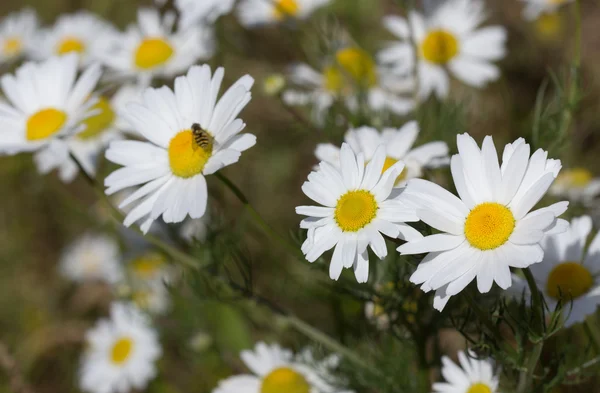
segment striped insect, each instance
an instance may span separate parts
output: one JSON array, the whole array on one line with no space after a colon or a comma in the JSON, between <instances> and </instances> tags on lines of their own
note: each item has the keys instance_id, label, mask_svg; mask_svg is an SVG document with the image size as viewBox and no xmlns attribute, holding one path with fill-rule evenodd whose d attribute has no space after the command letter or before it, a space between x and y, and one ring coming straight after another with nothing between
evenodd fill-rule
<instances>
[{"instance_id":1,"label":"striped insect","mask_svg":"<svg viewBox=\"0 0 600 393\"><path fill-rule=\"evenodd\" d=\"M201 128L201 126L197 123L195 123L191 126L195 142L203 149L208 152L212 151L213 146L214 142L214 137L209 133Z\"/></svg>"}]
</instances>

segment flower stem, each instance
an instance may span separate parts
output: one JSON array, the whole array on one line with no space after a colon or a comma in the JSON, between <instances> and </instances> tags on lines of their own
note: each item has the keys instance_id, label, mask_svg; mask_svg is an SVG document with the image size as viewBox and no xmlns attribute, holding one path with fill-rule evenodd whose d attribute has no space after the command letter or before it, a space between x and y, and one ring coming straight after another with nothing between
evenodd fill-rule
<instances>
[{"instance_id":1,"label":"flower stem","mask_svg":"<svg viewBox=\"0 0 600 393\"><path fill-rule=\"evenodd\" d=\"M600 332L598 332L598 326L594 323L592 319L595 318L595 314L586 319L584 326L586 331L590 338L592 343L593 344L597 354L600 354Z\"/></svg>"},{"instance_id":2,"label":"flower stem","mask_svg":"<svg viewBox=\"0 0 600 393\"><path fill-rule=\"evenodd\" d=\"M465 298L469 304L469 305L475 313L480 321L485 326L498 342L498 346L504 340L497 328L489 317L487 313L483 310L468 291L464 291L465 295Z\"/></svg>"}]
</instances>

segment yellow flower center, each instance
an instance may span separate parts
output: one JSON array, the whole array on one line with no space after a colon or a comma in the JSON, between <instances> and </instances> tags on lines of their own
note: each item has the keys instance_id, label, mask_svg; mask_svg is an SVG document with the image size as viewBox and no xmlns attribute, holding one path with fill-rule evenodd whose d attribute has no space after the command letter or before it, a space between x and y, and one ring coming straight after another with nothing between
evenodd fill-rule
<instances>
[{"instance_id":1,"label":"yellow flower center","mask_svg":"<svg viewBox=\"0 0 600 393\"><path fill-rule=\"evenodd\" d=\"M501 246L508 240L515 227L515 220L511 211L506 207L497 203L482 203L471 210L466 220L464 229L466 238L472 246L481 250L491 250Z\"/></svg>"},{"instance_id":2,"label":"yellow flower center","mask_svg":"<svg viewBox=\"0 0 600 393\"><path fill-rule=\"evenodd\" d=\"M311 388L304 376L290 368L282 367L274 370L263 379L261 386L260 393L309 393Z\"/></svg>"},{"instance_id":3,"label":"yellow flower center","mask_svg":"<svg viewBox=\"0 0 600 393\"><path fill-rule=\"evenodd\" d=\"M377 79L376 64L369 54L360 48L348 48L337 51L336 55L336 59L342 70L351 77L353 81L363 87L369 88L375 86L377 83Z\"/></svg>"},{"instance_id":4,"label":"yellow flower center","mask_svg":"<svg viewBox=\"0 0 600 393\"><path fill-rule=\"evenodd\" d=\"M559 184L568 187L582 188L587 186L591 182L593 178L593 174L588 170L584 168L573 168L564 170L559 174L556 180L557 184Z\"/></svg>"},{"instance_id":5,"label":"yellow flower center","mask_svg":"<svg viewBox=\"0 0 600 393\"><path fill-rule=\"evenodd\" d=\"M564 297L575 299L587 293L592 286L594 281L592 275L588 269L580 263L574 262L564 262L553 268L548 277L546 289L549 295L556 299L560 299Z\"/></svg>"},{"instance_id":6,"label":"yellow flower center","mask_svg":"<svg viewBox=\"0 0 600 393\"><path fill-rule=\"evenodd\" d=\"M19 54L21 52L22 48L22 41L18 38L14 37L16 38L7 38L4 42L2 50L3 50L4 55L8 57L12 57Z\"/></svg>"},{"instance_id":7,"label":"yellow flower center","mask_svg":"<svg viewBox=\"0 0 600 393\"><path fill-rule=\"evenodd\" d=\"M174 53L172 46L168 42L161 38L146 38L140 44L135 54L135 65L141 69L150 69L164 64L171 58Z\"/></svg>"},{"instance_id":8,"label":"yellow flower center","mask_svg":"<svg viewBox=\"0 0 600 393\"><path fill-rule=\"evenodd\" d=\"M383 168L382 169L382 174L390 168L399 161L395 159L390 157L386 157ZM405 166L401 173L396 179L395 184L397 184L405 180L407 176L407 170L406 166Z\"/></svg>"},{"instance_id":9,"label":"yellow flower center","mask_svg":"<svg viewBox=\"0 0 600 393\"><path fill-rule=\"evenodd\" d=\"M433 30L427 34L420 47L422 55L429 62L442 65L447 63L458 54L459 47L459 43L456 37L450 32L443 30Z\"/></svg>"},{"instance_id":10,"label":"yellow flower center","mask_svg":"<svg viewBox=\"0 0 600 393\"><path fill-rule=\"evenodd\" d=\"M374 196L370 191L361 190L350 191L343 195L337 202L334 215L336 221L339 227L345 232L354 232L358 231L367 225L375 218L378 206Z\"/></svg>"},{"instance_id":11,"label":"yellow flower center","mask_svg":"<svg viewBox=\"0 0 600 393\"><path fill-rule=\"evenodd\" d=\"M178 133L171 141L168 150L170 165L173 174L183 178L189 178L201 173L212 154L213 145L209 144L203 147L199 145L191 130L185 130Z\"/></svg>"},{"instance_id":12,"label":"yellow flower center","mask_svg":"<svg viewBox=\"0 0 600 393\"><path fill-rule=\"evenodd\" d=\"M475 383L477 384L472 384L467 392L468 393L492 393L492 391L490 387L486 384L480 383Z\"/></svg>"},{"instance_id":13,"label":"yellow flower center","mask_svg":"<svg viewBox=\"0 0 600 393\"><path fill-rule=\"evenodd\" d=\"M150 291L144 290L139 290L135 292L134 292L132 296L132 300L136 305L137 306L142 309L147 309L149 308L151 295Z\"/></svg>"},{"instance_id":14,"label":"yellow flower center","mask_svg":"<svg viewBox=\"0 0 600 393\"><path fill-rule=\"evenodd\" d=\"M142 278L149 279L156 275L163 267L165 264L164 258L161 255L146 255L133 260L131 263L131 268L136 275Z\"/></svg>"},{"instance_id":15,"label":"yellow flower center","mask_svg":"<svg viewBox=\"0 0 600 393\"><path fill-rule=\"evenodd\" d=\"M552 39L558 37L561 33L563 24L561 15L557 13L546 13L539 16L535 23L535 28L538 34L543 38Z\"/></svg>"},{"instance_id":16,"label":"yellow flower center","mask_svg":"<svg viewBox=\"0 0 600 393\"><path fill-rule=\"evenodd\" d=\"M132 353L133 346L134 344L132 339L127 337L123 337L116 341L113 346L111 352L111 360L113 364L119 365L123 364L129 358Z\"/></svg>"},{"instance_id":17,"label":"yellow flower center","mask_svg":"<svg viewBox=\"0 0 600 393\"><path fill-rule=\"evenodd\" d=\"M39 111L29 117L26 124L26 139L30 141L35 141L45 139L51 136L59 131L65 123L67 119L67 114L60 110L52 108L47 108Z\"/></svg>"},{"instance_id":18,"label":"yellow flower center","mask_svg":"<svg viewBox=\"0 0 600 393\"><path fill-rule=\"evenodd\" d=\"M83 53L85 50L85 45L80 39L73 37L67 37L61 41L56 50L57 54L61 55L72 52Z\"/></svg>"},{"instance_id":19,"label":"yellow flower center","mask_svg":"<svg viewBox=\"0 0 600 393\"><path fill-rule=\"evenodd\" d=\"M98 136L111 125L112 125L115 119L115 113L111 107L109 102L105 97L100 97L98 103L92 107L92 110L97 110L100 112L84 121L87 128L82 132L77 135L81 139L90 139Z\"/></svg>"},{"instance_id":20,"label":"yellow flower center","mask_svg":"<svg viewBox=\"0 0 600 393\"><path fill-rule=\"evenodd\" d=\"M296 0L278 0L274 5L273 13L276 20L283 20L290 17L294 17L298 14L299 10L299 6Z\"/></svg>"},{"instance_id":21,"label":"yellow flower center","mask_svg":"<svg viewBox=\"0 0 600 393\"><path fill-rule=\"evenodd\" d=\"M343 90L345 84L343 75L341 71L337 68L333 66L329 66L324 69L323 74L325 88L330 92L339 93Z\"/></svg>"}]
</instances>

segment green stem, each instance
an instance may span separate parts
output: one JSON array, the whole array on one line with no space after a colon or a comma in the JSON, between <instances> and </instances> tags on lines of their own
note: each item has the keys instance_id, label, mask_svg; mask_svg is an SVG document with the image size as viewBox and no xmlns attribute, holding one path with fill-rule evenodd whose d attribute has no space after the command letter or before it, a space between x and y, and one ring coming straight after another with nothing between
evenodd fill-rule
<instances>
[{"instance_id":1,"label":"green stem","mask_svg":"<svg viewBox=\"0 0 600 393\"><path fill-rule=\"evenodd\" d=\"M532 295L533 305L532 305L535 310L541 311L543 306L540 292L538 288L532 273L529 268L522 269L522 270L527 281L530 291Z\"/></svg>"},{"instance_id":2,"label":"green stem","mask_svg":"<svg viewBox=\"0 0 600 393\"><path fill-rule=\"evenodd\" d=\"M464 291L465 295L465 298L477 316L481 323L483 323L489 331L494 337L497 341L499 346L503 339L497 328L484 310L480 308L479 304L475 300L472 296L469 291Z\"/></svg>"},{"instance_id":3,"label":"green stem","mask_svg":"<svg viewBox=\"0 0 600 393\"><path fill-rule=\"evenodd\" d=\"M597 325L592 322L592 318L595 318L595 315L591 315L593 316L588 317L585 322L584 327L590 338L593 344L597 354L600 354L600 331L599 333L597 329L598 329Z\"/></svg>"}]
</instances>

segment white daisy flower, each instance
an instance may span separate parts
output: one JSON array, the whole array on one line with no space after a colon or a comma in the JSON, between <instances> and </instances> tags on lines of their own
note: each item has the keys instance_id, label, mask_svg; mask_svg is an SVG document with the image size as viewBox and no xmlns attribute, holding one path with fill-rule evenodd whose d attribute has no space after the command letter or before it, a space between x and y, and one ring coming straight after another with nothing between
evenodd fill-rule
<instances>
[{"instance_id":1,"label":"white daisy flower","mask_svg":"<svg viewBox=\"0 0 600 393\"><path fill-rule=\"evenodd\" d=\"M147 318L135 307L129 304L121 303L114 303L111 307L110 319L100 320L86 335L87 346L82 361L80 372L80 386L83 391L94 393L123 393L132 390L143 390L156 375L156 361L161 357L161 350L156 331L151 327Z\"/></svg>"},{"instance_id":2,"label":"white daisy flower","mask_svg":"<svg viewBox=\"0 0 600 393\"><path fill-rule=\"evenodd\" d=\"M113 44L114 49L105 53L102 57L103 62L119 75L130 77L137 77L140 85L148 87L153 77L160 77L171 78L182 73L199 60L207 60L214 52L214 41L211 29L204 25L197 25L184 30L172 31L176 16L172 13L168 13L162 18L157 9L143 8L138 11L138 24L129 26L126 32L114 35Z\"/></svg>"},{"instance_id":3,"label":"white daisy flower","mask_svg":"<svg viewBox=\"0 0 600 393\"><path fill-rule=\"evenodd\" d=\"M145 283L137 283L132 292L131 297L134 304L141 309L153 315L163 315L168 312L171 306L171 303L168 289L163 282L150 281Z\"/></svg>"},{"instance_id":4,"label":"white daisy flower","mask_svg":"<svg viewBox=\"0 0 600 393\"><path fill-rule=\"evenodd\" d=\"M565 230L566 221L557 219L567 208L569 202L561 202L537 210L531 211L544 195L555 179L561 167L560 160L547 159L547 152L540 149L530 156L530 146L521 138L505 146L501 167L491 135L486 137L480 150L474 139L467 134L457 136L458 154L451 158L452 177L460 198L434 183L419 179L410 179L403 196L417 205L417 215L423 222L442 232L412 241L399 247L398 251L404 255L428 253L409 280L416 284L422 284L421 289L426 292L436 290L434 308L442 310L450 297L462 291L473 279L477 278L477 288L482 293L488 293L494 281L504 290L512 285L510 267L524 268L541 261L544 255L540 242L545 235Z\"/></svg>"},{"instance_id":5,"label":"white daisy flower","mask_svg":"<svg viewBox=\"0 0 600 393\"><path fill-rule=\"evenodd\" d=\"M596 197L600 194L600 178L594 176L588 169L579 167L580 168L571 168L562 170L552 187L550 189L550 193L555 196L568 198L569 200L587 203L591 202Z\"/></svg>"},{"instance_id":6,"label":"white daisy flower","mask_svg":"<svg viewBox=\"0 0 600 393\"><path fill-rule=\"evenodd\" d=\"M305 64L299 64L292 67L290 73L290 81L298 87L284 91L283 100L289 105L312 105L314 118L321 123L327 111L338 99L343 101L350 111L356 112L359 108L359 102L358 97L361 91L366 91L366 103L369 109L376 111L389 111L398 115L404 115L414 109L414 102L411 96L414 88L414 81L410 77L394 75L377 65L368 53L359 48L349 47L336 52L335 61L327 65L320 72Z\"/></svg>"},{"instance_id":7,"label":"white daisy flower","mask_svg":"<svg viewBox=\"0 0 600 393\"><path fill-rule=\"evenodd\" d=\"M163 255L151 252L149 253L145 253L131 260L127 266L128 271L131 281L144 282L158 282L162 283L169 282L173 279L173 270Z\"/></svg>"},{"instance_id":8,"label":"white daisy flower","mask_svg":"<svg viewBox=\"0 0 600 393\"><path fill-rule=\"evenodd\" d=\"M121 257L118 243L111 237L101 234L85 234L79 238L64 251L60 259L59 268L62 275L69 279L77 282L96 281L103 281L110 284L114 284L123 278L123 272L121 264Z\"/></svg>"},{"instance_id":9,"label":"white daisy flower","mask_svg":"<svg viewBox=\"0 0 600 393\"><path fill-rule=\"evenodd\" d=\"M147 89L143 95L143 104L129 104L123 115L148 141L113 141L106 153L107 159L124 167L114 172L105 179L106 191L109 195L129 187L141 187L119 206L123 208L134 202L138 202L125 219L126 227L144 218L142 229L146 233L153 221L162 216L166 223L182 222L188 215L192 218L200 218L205 214L208 195L205 177L239 160L241 153L256 144L256 137L251 134L237 135L245 128L245 123L236 117L250 101L253 78L247 75L241 78L216 101L224 73L223 68L217 69L212 77L210 66L192 66L186 75L175 79L175 92L166 87L158 89Z\"/></svg>"},{"instance_id":10,"label":"white daisy flower","mask_svg":"<svg viewBox=\"0 0 600 393\"><path fill-rule=\"evenodd\" d=\"M498 393L499 377L495 374L493 361L490 359L479 360L475 358L476 354L468 350L468 353L458 352L459 366L446 356L442 357L442 367L441 371L442 375L446 381L445 383L433 383L433 393Z\"/></svg>"},{"instance_id":11,"label":"white daisy flower","mask_svg":"<svg viewBox=\"0 0 600 393\"><path fill-rule=\"evenodd\" d=\"M115 34L116 30L109 23L89 12L81 11L76 13L63 15L59 18L51 28L41 30L37 35L34 46L32 46L32 56L39 60L44 60L58 55L59 56L69 53L75 53L79 55L81 66L87 66L98 60L101 55L110 49L110 41L106 38Z\"/></svg>"},{"instance_id":12,"label":"white daisy flower","mask_svg":"<svg viewBox=\"0 0 600 393\"><path fill-rule=\"evenodd\" d=\"M38 26L38 20L35 12L31 9L24 9L22 11L11 13L2 20L0 24L0 64L11 62L21 58L30 51Z\"/></svg>"},{"instance_id":13,"label":"white daisy flower","mask_svg":"<svg viewBox=\"0 0 600 393\"><path fill-rule=\"evenodd\" d=\"M302 246L302 251L310 263L314 262L325 252L335 247L331 260L329 273L332 279L338 280L343 268L353 267L358 282L362 283L368 281L369 269L368 245L381 260L387 256L387 248L383 235L408 240L422 237L420 233L404 223L417 220L414 210L404 203L401 198L392 199L392 191L395 180L403 171L405 165L401 162L397 162L384 172L385 149L382 145L376 150L371 161L365 165L365 156L360 152L357 156L348 144L344 143L341 148L339 169L326 162L321 162L317 171L311 173L302 187L303 192L314 201L323 206L298 206L295 213L309 217L301 221L300 227L308 230L307 239Z\"/></svg>"},{"instance_id":14,"label":"white daisy flower","mask_svg":"<svg viewBox=\"0 0 600 393\"><path fill-rule=\"evenodd\" d=\"M564 233L544 237L541 244L544 251L544 257L543 262L530 267L538 288L542 292L550 310L554 309L559 301L563 302L563 314L566 327L585 321L587 316L594 314L600 303L600 234L596 234L587 248L588 238L592 229L592 219L588 216L583 216L572 220L568 230ZM519 299L525 292L525 299L529 302L530 292L526 281L513 274L514 285L511 290Z\"/></svg>"},{"instance_id":15,"label":"white daisy flower","mask_svg":"<svg viewBox=\"0 0 600 393\"><path fill-rule=\"evenodd\" d=\"M241 24L246 27L253 27L259 25L273 24L283 22L289 19L306 19L317 9L327 4L332 0L241 0L237 10L237 15Z\"/></svg>"},{"instance_id":16,"label":"white daisy flower","mask_svg":"<svg viewBox=\"0 0 600 393\"><path fill-rule=\"evenodd\" d=\"M235 0L205 0L201 1L195 0L175 0L175 5L179 12L181 18L179 22L181 28L186 29L196 24L212 24L221 16L231 12L235 3Z\"/></svg>"},{"instance_id":17,"label":"white daisy flower","mask_svg":"<svg viewBox=\"0 0 600 393\"><path fill-rule=\"evenodd\" d=\"M198 219L187 219L181 227L179 232L181 237L189 243L193 243L194 241L205 242L208 232L208 227L209 221L208 214L205 214L202 218Z\"/></svg>"},{"instance_id":18,"label":"white daisy flower","mask_svg":"<svg viewBox=\"0 0 600 393\"><path fill-rule=\"evenodd\" d=\"M410 121L399 129L387 128L380 132L371 127L362 127L350 130L345 134L344 139L350 146L355 153L363 153L366 162L371 161L376 150L381 145L385 146L386 156L383 172L399 161L402 161L405 165L404 169L396 181L395 186L404 186L407 180L422 176L424 168L435 168L449 163L448 146L443 142L434 142L428 143L411 150L419 134L419 127L417 121ZM339 168L340 149L332 144L319 144L314 153L319 160L327 162Z\"/></svg>"},{"instance_id":19,"label":"white daisy flower","mask_svg":"<svg viewBox=\"0 0 600 393\"><path fill-rule=\"evenodd\" d=\"M379 61L392 67L397 72L403 74L414 67L414 59L417 58L416 69L419 85L419 94L422 99L427 98L432 91L440 98L445 98L449 92L449 81L448 72L466 84L478 88L498 79L500 75L499 68L491 63L505 57L506 30L499 26L478 28L485 18L484 3L479 0L449 0L440 5L431 16L426 18L417 12L410 12L408 23L404 18L393 16L386 17L383 22L386 28L400 40L391 44L379 54Z\"/></svg>"},{"instance_id":20,"label":"white daisy flower","mask_svg":"<svg viewBox=\"0 0 600 393\"><path fill-rule=\"evenodd\" d=\"M572 0L520 0L525 3L525 7L523 11L523 15L526 19L530 20L534 20L545 14L553 14L557 12L559 8L574 1Z\"/></svg>"},{"instance_id":21,"label":"white daisy flower","mask_svg":"<svg viewBox=\"0 0 600 393\"><path fill-rule=\"evenodd\" d=\"M97 103L94 97L90 98L96 84L101 75L101 68L97 65L91 65L76 81L78 56L71 54L61 57L54 57L41 63L29 62L18 68L14 76L9 74L3 76L0 81L4 94L9 102L5 104L0 103L0 128L2 135L0 142L0 152L12 154L19 152L37 150L59 137L80 131L85 127L82 122L95 113L89 109Z\"/></svg>"},{"instance_id":22,"label":"white daisy flower","mask_svg":"<svg viewBox=\"0 0 600 393\"><path fill-rule=\"evenodd\" d=\"M121 139L123 131L127 131L130 125L117 115L117 110L124 107L127 103L136 101L137 96L141 95L139 87L131 85L125 85L120 89L109 99L103 96L99 97L97 103L90 109L97 113L83 121L86 129L61 141L53 141L45 148L36 153L34 157L39 173L46 174L57 168L61 180L66 183L74 181L80 169L70 155L72 154L91 177L95 176L100 155L112 140Z\"/></svg>"},{"instance_id":23,"label":"white daisy flower","mask_svg":"<svg viewBox=\"0 0 600 393\"><path fill-rule=\"evenodd\" d=\"M249 374L234 376L221 381L213 393L278 393L282 392L299 393L342 393L342 391L332 386L326 381L327 373L331 368L324 369L323 365L310 365L300 359L296 359L291 351L282 348L276 344L268 345L259 341L253 350L242 351L240 356L243 362L253 374Z\"/></svg>"}]
</instances>

